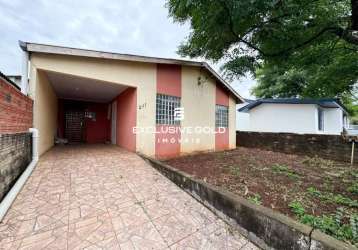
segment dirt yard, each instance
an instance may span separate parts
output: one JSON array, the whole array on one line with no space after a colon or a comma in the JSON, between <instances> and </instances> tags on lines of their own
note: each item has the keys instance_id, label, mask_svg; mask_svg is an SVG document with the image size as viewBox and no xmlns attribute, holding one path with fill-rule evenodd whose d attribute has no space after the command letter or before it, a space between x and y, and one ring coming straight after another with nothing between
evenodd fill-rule
<instances>
[{"instance_id":1,"label":"dirt yard","mask_svg":"<svg viewBox=\"0 0 358 250\"><path fill-rule=\"evenodd\" d=\"M295 218L303 223L316 227L329 234L339 239L353 244L358 243L358 166L351 167L349 163L335 162L316 157L312 158L302 156L285 154L257 149L240 147L234 150L185 156L165 161L169 165L195 176L207 182L221 187L248 199L254 203L264 205L289 216Z\"/></svg>"}]
</instances>

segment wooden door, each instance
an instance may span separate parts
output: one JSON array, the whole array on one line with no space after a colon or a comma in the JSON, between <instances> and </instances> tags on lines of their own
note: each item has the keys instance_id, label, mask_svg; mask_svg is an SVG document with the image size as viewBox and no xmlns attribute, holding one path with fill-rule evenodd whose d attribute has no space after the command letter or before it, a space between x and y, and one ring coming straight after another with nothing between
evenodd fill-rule
<instances>
[{"instance_id":1,"label":"wooden door","mask_svg":"<svg viewBox=\"0 0 358 250\"><path fill-rule=\"evenodd\" d=\"M82 111L66 111L65 116L65 136L68 140L69 143L79 143L84 142L84 112Z\"/></svg>"}]
</instances>

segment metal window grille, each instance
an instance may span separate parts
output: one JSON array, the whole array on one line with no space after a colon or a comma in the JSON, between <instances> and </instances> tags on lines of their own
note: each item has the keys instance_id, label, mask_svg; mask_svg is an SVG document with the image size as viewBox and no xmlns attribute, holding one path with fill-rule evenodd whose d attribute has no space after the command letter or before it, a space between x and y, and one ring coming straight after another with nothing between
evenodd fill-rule
<instances>
[{"instance_id":1,"label":"metal window grille","mask_svg":"<svg viewBox=\"0 0 358 250\"><path fill-rule=\"evenodd\" d=\"M179 108L180 106L180 97L171 96L162 94L157 94L156 103L156 124L173 125L179 125L181 121L175 121L174 118L174 112L175 108Z\"/></svg>"},{"instance_id":2,"label":"metal window grille","mask_svg":"<svg viewBox=\"0 0 358 250\"><path fill-rule=\"evenodd\" d=\"M220 105L216 105L216 111L215 115L216 119L215 120L215 124L217 128L219 127L223 127L227 128L228 126L228 107L226 106Z\"/></svg>"}]
</instances>

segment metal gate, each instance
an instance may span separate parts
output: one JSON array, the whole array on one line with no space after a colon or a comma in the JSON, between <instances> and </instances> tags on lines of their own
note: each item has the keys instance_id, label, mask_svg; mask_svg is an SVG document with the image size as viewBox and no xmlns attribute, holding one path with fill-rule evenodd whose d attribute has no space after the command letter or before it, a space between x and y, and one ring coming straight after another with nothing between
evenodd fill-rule
<instances>
[{"instance_id":1,"label":"metal gate","mask_svg":"<svg viewBox=\"0 0 358 250\"><path fill-rule=\"evenodd\" d=\"M79 143L84 142L84 112L82 111L66 111L65 116L65 136L68 140L69 143Z\"/></svg>"}]
</instances>

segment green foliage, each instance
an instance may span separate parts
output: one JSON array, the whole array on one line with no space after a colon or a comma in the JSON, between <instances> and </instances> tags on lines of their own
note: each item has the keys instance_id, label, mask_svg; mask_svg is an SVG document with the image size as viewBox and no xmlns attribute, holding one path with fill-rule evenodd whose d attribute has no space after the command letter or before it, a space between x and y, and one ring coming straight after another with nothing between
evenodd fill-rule
<instances>
[{"instance_id":1,"label":"green foliage","mask_svg":"<svg viewBox=\"0 0 358 250\"><path fill-rule=\"evenodd\" d=\"M305 209L302 204L298 201L295 200L289 203L289 208L291 208L292 212L296 215L300 217L302 217L305 213Z\"/></svg>"},{"instance_id":2,"label":"green foliage","mask_svg":"<svg viewBox=\"0 0 358 250\"><path fill-rule=\"evenodd\" d=\"M230 173L234 175L235 176L240 176L240 170L238 166L231 166L230 169Z\"/></svg>"},{"instance_id":3,"label":"green foliage","mask_svg":"<svg viewBox=\"0 0 358 250\"><path fill-rule=\"evenodd\" d=\"M313 157L305 157L305 159L301 162L304 164L310 167L317 168L332 168L334 167L334 163L333 161L324 159L317 156Z\"/></svg>"},{"instance_id":4,"label":"green foliage","mask_svg":"<svg viewBox=\"0 0 358 250\"><path fill-rule=\"evenodd\" d=\"M308 51L301 54L292 56L290 59L272 63L268 61L259 68L255 73L259 83L254 88L252 92L255 96L262 98L287 98L291 97L304 98L316 98L333 97L340 98L351 113L351 115L358 114L357 103L358 93L356 88L358 77L358 50L352 55L349 51L346 55L342 55L342 50L334 51L326 55L319 49L313 53Z\"/></svg>"},{"instance_id":5,"label":"green foliage","mask_svg":"<svg viewBox=\"0 0 358 250\"><path fill-rule=\"evenodd\" d=\"M358 202L357 200L353 200L340 194L334 194L329 192L325 193L320 192L320 191L313 187L309 187L308 189L307 187L307 192L311 195L317 197L322 200L327 202L354 208L358 208Z\"/></svg>"},{"instance_id":6,"label":"green foliage","mask_svg":"<svg viewBox=\"0 0 358 250\"><path fill-rule=\"evenodd\" d=\"M354 194L358 194L358 183L354 183L354 184L348 187L347 191Z\"/></svg>"},{"instance_id":7,"label":"green foliage","mask_svg":"<svg viewBox=\"0 0 358 250\"><path fill-rule=\"evenodd\" d=\"M254 194L253 196L250 196L249 195L248 200L258 205L261 205L262 201L261 200L261 196L258 194Z\"/></svg>"},{"instance_id":8,"label":"green foliage","mask_svg":"<svg viewBox=\"0 0 358 250\"><path fill-rule=\"evenodd\" d=\"M307 192L312 195L316 196L320 196L321 194L320 190L319 192L315 187L309 187L308 189L307 187Z\"/></svg>"},{"instance_id":9,"label":"green foliage","mask_svg":"<svg viewBox=\"0 0 358 250\"><path fill-rule=\"evenodd\" d=\"M350 217L350 226L351 224L353 238L354 238L357 243L358 241L358 214L355 214Z\"/></svg>"},{"instance_id":10,"label":"green foliage","mask_svg":"<svg viewBox=\"0 0 358 250\"><path fill-rule=\"evenodd\" d=\"M349 175L350 175L355 178L358 178L358 170L351 170L349 171Z\"/></svg>"},{"instance_id":11,"label":"green foliage","mask_svg":"<svg viewBox=\"0 0 358 250\"><path fill-rule=\"evenodd\" d=\"M289 171L289 170L288 166L285 165L275 164L272 166L272 170L275 172L280 173Z\"/></svg>"},{"instance_id":12,"label":"green foliage","mask_svg":"<svg viewBox=\"0 0 358 250\"><path fill-rule=\"evenodd\" d=\"M286 165L274 164L272 167L272 171L276 173L283 174L292 179L298 179L301 177L293 170L288 168Z\"/></svg>"},{"instance_id":13,"label":"green foliage","mask_svg":"<svg viewBox=\"0 0 358 250\"><path fill-rule=\"evenodd\" d=\"M344 217L344 212L345 214L344 208L340 207L338 207L336 211L336 215L335 213L334 217L336 224L341 224L342 220Z\"/></svg>"},{"instance_id":14,"label":"green foliage","mask_svg":"<svg viewBox=\"0 0 358 250\"><path fill-rule=\"evenodd\" d=\"M351 31L358 29L356 25L351 22L352 7L350 1L312 0L215 0L167 0L168 14L180 23L189 23L191 27L191 33L185 41L179 46L179 53L183 56L206 58L215 62L224 61L223 71L228 78L240 77L250 73L258 78L259 83L253 92L257 97L267 98L276 97L339 97L343 99L353 113L353 106L348 104L356 102L358 98L354 87L358 79L358 37Z\"/></svg>"},{"instance_id":15,"label":"green foliage","mask_svg":"<svg viewBox=\"0 0 358 250\"><path fill-rule=\"evenodd\" d=\"M291 210L297 217L301 223L309 225L340 240L343 240L357 245L358 241L357 235L358 215L356 214L351 215L347 214L343 208L338 208L335 214L329 215L316 216L309 214L307 214L305 209L301 202L295 200L289 203L289 207ZM344 223L344 217L349 217L350 224Z\"/></svg>"}]
</instances>

